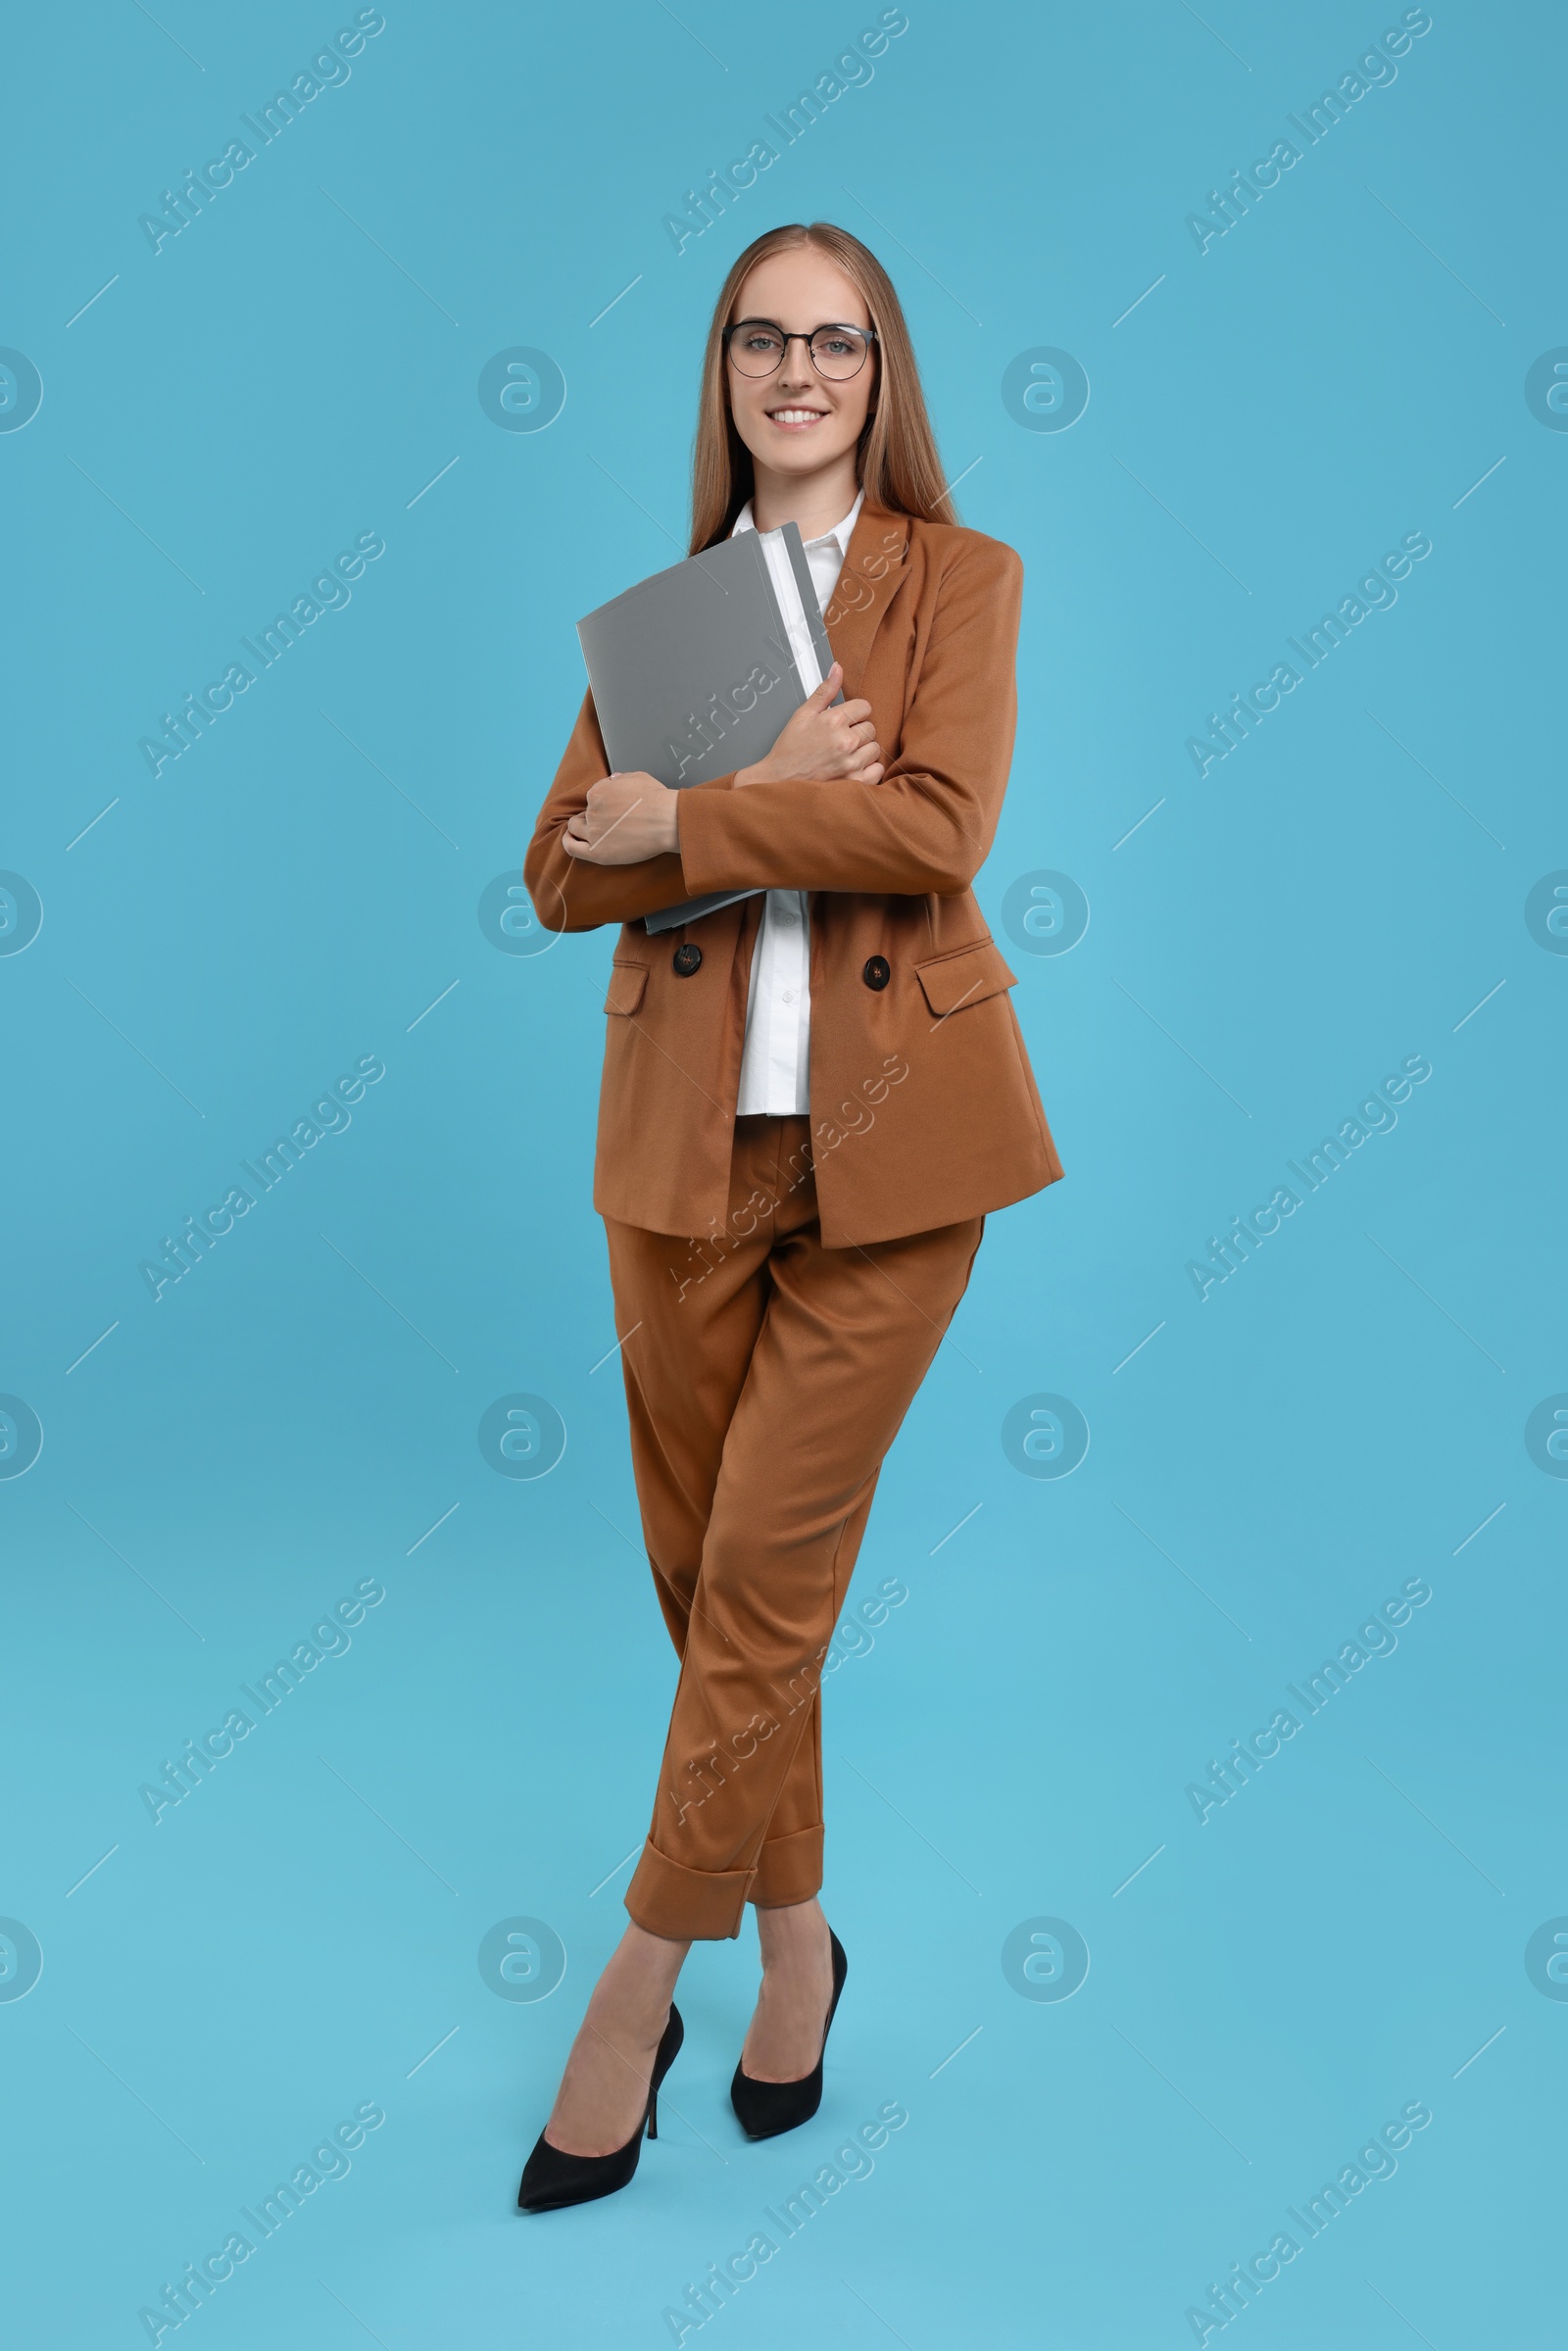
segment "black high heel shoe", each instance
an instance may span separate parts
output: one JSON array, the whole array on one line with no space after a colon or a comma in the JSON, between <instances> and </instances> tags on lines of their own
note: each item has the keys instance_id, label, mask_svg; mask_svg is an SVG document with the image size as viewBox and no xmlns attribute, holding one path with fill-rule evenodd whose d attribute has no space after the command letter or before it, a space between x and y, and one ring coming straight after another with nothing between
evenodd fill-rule
<instances>
[{"instance_id":1,"label":"black high heel shoe","mask_svg":"<svg viewBox=\"0 0 1568 2351\"><path fill-rule=\"evenodd\" d=\"M732 2106L745 2131L754 2140L771 2137L799 2127L816 2114L822 2097L825 2046L847 1975L847 1955L830 1928L833 1987L822 2037L822 2049L811 2073L795 2081L782 2082L752 2080L738 2062L730 2091Z\"/></svg>"},{"instance_id":2,"label":"black high heel shoe","mask_svg":"<svg viewBox=\"0 0 1568 2351\"><path fill-rule=\"evenodd\" d=\"M657 2137L658 2091L682 2044L685 2031L678 2009L671 2003L668 2018L655 2056L645 2113L627 2143L604 2156L577 2156L552 2146L542 2131L526 2163L518 2192L518 2209L535 2212L578 2204L616 2192L630 2181L637 2168L644 2131L650 2139Z\"/></svg>"}]
</instances>

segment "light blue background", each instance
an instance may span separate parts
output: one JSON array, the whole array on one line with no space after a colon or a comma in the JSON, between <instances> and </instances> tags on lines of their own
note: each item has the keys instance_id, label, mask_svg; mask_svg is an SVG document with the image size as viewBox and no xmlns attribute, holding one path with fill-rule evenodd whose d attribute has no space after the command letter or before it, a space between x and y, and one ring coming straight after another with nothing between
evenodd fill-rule
<instances>
[{"instance_id":1,"label":"light blue background","mask_svg":"<svg viewBox=\"0 0 1568 2351\"><path fill-rule=\"evenodd\" d=\"M17 222L1 336L42 371L42 410L0 447L9 527L3 865L41 894L42 932L1 966L8 1137L2 1388L40 1416L42 1457L1 1492L7 1855L0 1904L42 1943L42 1980L1 2010L12 2340L105 2348L364 2100L387 2121L201 2314L207 2347L668 2342L662 2313L889 2099L909 2123L711 2323L729 2343L1138 2351L1196 2339L1185 2314L1412 2099L1433 2123L1236 2322L1253 2348L1544 2343L1554 2321L1567 2008L1527 1980L1525 1942L1568 1905L1560 1834L1563 1486L1526 1454L1526 1416L1568 1384L1559 1222L1564 961L1526 931L1526 893L1568 859L1556 720L1567 442L1526 408L1526 368L1568 337L1556 248L1564 24L1546 5L1441 5L1398 70L1203 254L1184 223L1400 14L1371 5L910 6L908 28L715 225L677 256L661 218L818 74L876 10L395 5L354 68L156 257L136 222L351 18L287 0L261 13L90 3L18 29L7 166ZM590 1158L608 936L505 955L480 931L480 892L517 864L582 690L574 618L679 551L700 338L724 268L766 225L818 216L867 236L901 286L964 519L1021 549L1027 579L1014 780L980 903L1042 866L1072 875L1093 912L1070 955L1016 955L1016 1003L1068 1178L992 1222L970 1294L888 1464L857 1589L898 1576L909 1597L828 1685L829 1908L853 1962L820 2117L792 2140L748 2146L723 2098L755 1987L754 1936L695 1953L663 2133L623 2197L532 2223L512 2202L646 1822L673 1667L640 1549ZM136 1267L363 1054L387 1071L334 1135L155 1306ZM1434 552L1244 746L1200 781L1184 741L1411 530ZM137 742L364 531L387 552L283 661L155 782ZM1432 1077L1243 1270L1200 1303L1184 1265L1411 1053ZM1184 1791L1410 1577L1433 1591L1398 1641L1201 1827ZM136 1791L364 1578L386 1599L192 1796L153 1825ZM549 1478L502 1479L477 1448L481 1412L513 1391L548 1398L568 1436ZM499 431L475 394L485 362L518 344L552 355L568 396L547 432ZM1073 1400L1092 1443L1066 1481L1017 1475L999 1439L1008 1408L1038 1391ZM1003 370L1041 344L1077 357L1092 397L1070 431L1023 431L1002 405ZM541 2003L497 1998L476 1966L486 1931L525 1914L563 1938L566 1980ZM1088 1982L1064 2003L1019 1998L1000 1953L1035 1916L1065 1918L1089 1944Z\"/></svg>"}]
</instances>

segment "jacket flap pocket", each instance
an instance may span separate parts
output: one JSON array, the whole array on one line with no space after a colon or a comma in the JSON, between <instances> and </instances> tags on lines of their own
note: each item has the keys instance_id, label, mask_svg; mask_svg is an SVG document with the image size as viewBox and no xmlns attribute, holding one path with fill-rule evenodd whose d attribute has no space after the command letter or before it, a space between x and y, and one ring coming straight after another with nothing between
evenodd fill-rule
<instances>
[{"instance_id":1,"label":"jacket flap pocket","mask_svg":"<svg viewBox=\"0 0 1568 2351\"><path fill-rule=\"evenodd\" d=\"M604 1007L606 1014L631 1014L637 1011L643 1000L649 967L643 962L626 961L616 958L613 962Z\"/></svg>"},{"instance_id":2,"label":"jacket flap pocket","mask_svg":"<svg viewBox=\"0 0 1568 2351\"><path fill-rule=\"evenodd\" d=\"M915 968L929 1006L939 1018L1004 991L1017 982L994 941L987 939L918 964Z\"/></svg>"}]
</instances>

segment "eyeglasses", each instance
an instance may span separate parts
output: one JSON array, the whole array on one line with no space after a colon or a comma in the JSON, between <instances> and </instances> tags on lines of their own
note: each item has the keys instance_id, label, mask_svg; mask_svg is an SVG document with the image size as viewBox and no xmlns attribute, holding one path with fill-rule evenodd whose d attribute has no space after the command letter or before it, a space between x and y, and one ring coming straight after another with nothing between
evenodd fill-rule
<instances>
[{"instance_id":1,"label":"eyeglasses","mask_svg":"<svg viewBox=\"0 0 1568 2351\"><path fill-rule=\"evenodd\" d=\"M869 347L878 340L874 330L840 324L823 324L810 333L790 334L771 319L750 318L736 322L725 330L725 345L730 362L742 374L760 378L772 374L784 361L790 344L797 340L807 344L813 367L825 380L846 381L857 375L864 365Z\"/></svg>"}]
</instances>

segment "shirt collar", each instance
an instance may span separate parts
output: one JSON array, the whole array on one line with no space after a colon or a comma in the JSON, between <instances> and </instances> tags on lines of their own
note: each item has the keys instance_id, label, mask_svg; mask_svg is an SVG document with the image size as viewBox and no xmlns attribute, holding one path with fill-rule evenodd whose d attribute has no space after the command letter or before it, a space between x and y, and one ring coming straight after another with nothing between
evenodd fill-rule
<instances>
[{"instance_id":1,"label":"shirt collar","mask_svg":"<svg viewBox=\"0 0 1568 2351\"><path fill-rule=\"evenodd\" d=\"M823 545L830 539L836 543L841 557L846 557L851 536L864 501L864 493L861 489L849 513L840 523L811 541L803 543L808 548ZM741 510L732 528L732 536L756 527L752 502L749 498Z\"/></svg>"}]
</instances>

